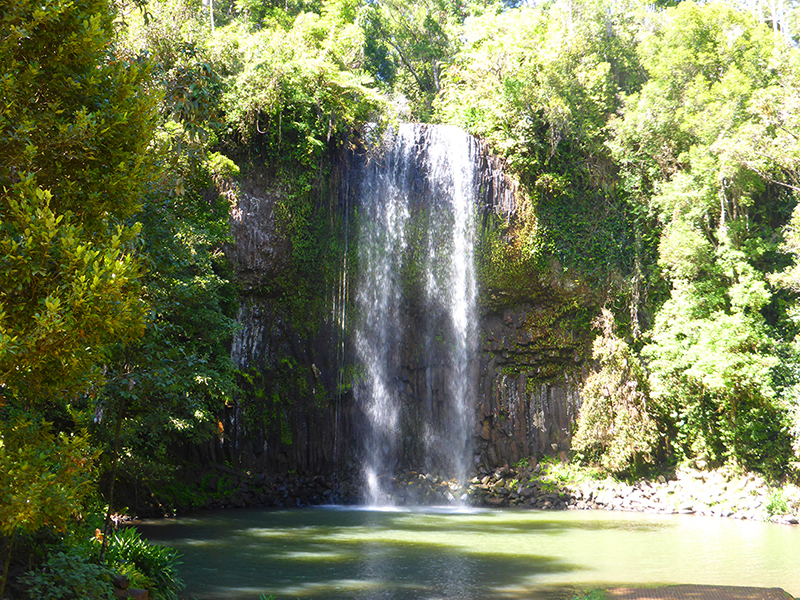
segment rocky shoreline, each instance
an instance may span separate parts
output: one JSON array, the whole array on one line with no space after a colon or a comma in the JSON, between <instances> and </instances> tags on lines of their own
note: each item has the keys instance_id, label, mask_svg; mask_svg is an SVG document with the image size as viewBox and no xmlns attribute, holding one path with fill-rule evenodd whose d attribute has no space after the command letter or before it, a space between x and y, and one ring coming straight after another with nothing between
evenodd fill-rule
<instances>
[{"instance_id":1,"label":"rocky shoreline","mask_svg":"<svg viewBox=\"0 0 800 600\"><path fill-rule=\"evenodd\" d=\"M424 480L434 485L416 486L429 489L421 496L445 502L460 499L478 507L523 507L547 510L611 510L671 514L693 514L772 522L796 525L800 522L800 488L794 485L773 487L757 474L736 474L726 469L704 470L681 468L670 479L660 476L657 480L628 483L609 479L583 479L579 482L566 480L558 469L555 473L538 465L532 469L505 467L474 477L466 488L428 476L417 475L417 481ZM407 498L414 502L415 496L400 493L397 498L399 505ZM409 480L406 485L414 486Z\"/></svg>"},{"instance_id":2,"label":"rocky shoreline","mask_svg":"<svg viewBox=\"0 0 800 600\"><path fill-rule=\"evenodd\" d=\"M398 505L444 505L460 503L475 507L513 507L547 510L612 510L672 514L691 514L773 522L794 525L800 523L800 489L797 485L771 486L760 476L750 473L736 473L724 468L713 470L681 468L668 478L661 476L654 480L628 483L606 478L575 477L576 471L563 468L557 463L520 467L502 467L490 472L481 472L464 485L429 474L406 470L385 483L391 503ZM185 486L193 492L169 499L169 514L199 508L266 507L294 507L328 504L360 504L364 502L356 483L317 476L299 476L269 477L263 474L252 474L217 465L212 473L194 474Z\"/></svg>"}]
</instances>

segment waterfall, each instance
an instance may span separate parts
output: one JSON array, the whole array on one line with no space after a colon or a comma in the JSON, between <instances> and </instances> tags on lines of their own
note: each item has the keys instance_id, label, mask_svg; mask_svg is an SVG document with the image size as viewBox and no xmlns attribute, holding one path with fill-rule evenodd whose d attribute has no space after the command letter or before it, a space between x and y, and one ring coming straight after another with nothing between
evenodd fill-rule
<instances>
[{"instance_id":1,"label":"waterfall","mask_svg":"<svg viewBox=\"0 0 800 600\"><path fill-rule=\"evenodd\" d=\"M472 374L476 345L476 287L474 261L475 217L479 183L479 149L476 140L456 127L402 124L389 133L361 170L357 221L358 233L358 270L356 286L355 347L361 378L355 396L368 422L362 457L368 504L390 504L388 481L398 467L434 471L464 483L471 458L470 438L474 429L474 378ZM423 386L410 385L414 377L423 379ZM410 391L422 387L423 393Z\"/></svg>"}]
</instances>

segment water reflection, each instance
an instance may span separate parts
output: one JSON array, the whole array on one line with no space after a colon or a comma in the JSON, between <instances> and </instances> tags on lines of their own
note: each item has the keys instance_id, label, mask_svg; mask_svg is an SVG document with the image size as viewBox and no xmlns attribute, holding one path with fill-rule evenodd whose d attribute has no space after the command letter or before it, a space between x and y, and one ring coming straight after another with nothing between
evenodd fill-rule
<instances>
[{"instance_id":1,"label":"water reflection","mask_svg":"<svg viewBox=\"0 0 800 600\"><path fill-rule=\"evenodd\" d=\"M695 517L663 517L606 512L466 511L382 511L350 509L248 510L207 513L195 518L153 522L141 527L148 538L173 545L184 555L180 573L189 585L187 596L205 600L257 600L261 592L280 598L328 599L354 598L359 600L567 598L577 589L610 585L674 584L683 583L779 587L800 595L800 576L793 565L800 552L800 529L759 523Z\"/></svg>"}]
</instances>

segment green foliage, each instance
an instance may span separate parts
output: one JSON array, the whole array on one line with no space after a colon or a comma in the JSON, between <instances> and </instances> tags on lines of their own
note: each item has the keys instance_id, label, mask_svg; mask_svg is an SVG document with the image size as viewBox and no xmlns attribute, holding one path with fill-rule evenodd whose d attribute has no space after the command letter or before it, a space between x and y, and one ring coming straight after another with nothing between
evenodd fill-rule
<instances>
[{"instance_id":1,"label":"green foliage","mask_svg":"<svg viewBox=\"0 0 800 600\"><path fill-rule=\"evenodd\" d=\"M441 91L441 75L448 62L452 59L454 44L451 37L453 28L463 19L462 7L440 0L428 0L421 2L410 2L403 0L382 0L365 4L359 15L359 20L365 36L364 45L365 67L385 89L396 97L396 102L406 118L426 120L430 117L434 96Z\"/></svg>"},{"instance_id":2,"label":"green foliage","mask_svg":"<svg viewBox=\"0 0 800 600\"><path fill-rule=\"evenodd\" d=\"M161 100L154 149L165 164L160 179L150 184L137 217L141 222L139 252L144 273L140 276L140 297L148 309L143 337L135 343L116 347L106 365L106 384L96 399L96 440L114 451L108 457L120 456L119 475L124 502L136 502L135 491L172 477L175 445L205 441L217 432L218 416L226 402L231 400L235 383L228 349L235 323L235 294L223 248L229 242L228 223L230 204L236 200L238 168L228 157L210 148L219 139L222 78L212 60L206 26L191 3L177 0L151 4L146 14L133 7L124 10L123 53L131 58L147 56L154 66L148 85ZM104 468L114 473L113 462L107 462ZM115 432L120 423L119 440Z\"/></svg>"},{"instance_id":3,"label":"green foliage","mask_svg":"<svg viewBox=\"0 0 800 600\"><path fill-rule=\"evenodd\" d=\"M606 147L607 121L618 109L620 91L637 88L642 77L635 52L635 26L628 6L623 13L598 3L559 3L486 13L467 18L463 26L465 43L443 76L443 89L436 102L436 118L462 126L487 142L494 153L505 159L507 172L513 174L520 183L517 212L501 229L498 240L489 239L478 256L494 256L499 268L491 268L486 275L520 283L548 269L568 281L586 278L605 287L615 284L618 292L637 283L618 285L620 281L641 279L640 264L649 262L653 243L648 216L639 206L629 204L617 178L617 170Z\"/></svg>"},{"instance_id":4,"label":"green foliage","mask_svg":"<svg viewBox=\"0 0 800 600\"><path fill-rule=\"evenodd\" d=\"M781 418L773 401L774 393L771 387L771 373L777 362L759 316L704 310L705 295L689 286L675 290L656 318L651 343L643 351L650 360L652 395L670 409L680 432L676 439L679 455L702 456L713 462L721 462L730 457L741 461L748 467L765 469L772 461L780 461L786 449L786 442Z\"/></svg>"},{"instance_id":5,"label":"green foliage","mask_svg":"<svg viewBox=\"0 0 800 600\"><path fill-rule=\"evenodd\" d=\"M229 51L218 54L222 70L230 72L223 104L228 131L242 142L258 149L269 159L290 167L315 168L329 143L341 143L349 137L355 128L374 118L384 103L371 87L371 79L359 70L361 55L359 30L354 24L345 20L342 12L330 11L322 15L307 13L299 15L288 30L278 27L249 33L233 26L223 34L234 39L228 44L217 42Z\"/></svg>"},{"instance_id":6,"label":"green foliage","mask_svg":"<svg viewBox=\"0 0 800 600\"><path fill-rule=\"evenodd\" d=\"M31 572L22 578L22 582L28 587L27 592L31 600L84 600L88 598L100 600L111 600L113 596L113 586L111 581L114 573L110 567L94 562L81 547L51 554L39 570Z\"/></svg>"},{"instance_id":7,"label":"green foliage","mask_svg":"<svg viewBox=\"0 0 800 600\"><path fill-rule=\"evenodd\" d=\"M150 84L158 92L160 117L157 130L160 155L168 162L176 193L182 195L187 178L192 177L189 171L203 161L206 153L206 145L214 141L214 136L220 127L220 102L223 89L223 79L211 57L209 32L202 15L193 3L183 0L150 3L146 13L136 7L125 7L123 13L124 53L136 61L146 56L153 66Z\"/></svg>"},{"instance_id":8,"label":"green foliage","mask_svg":"<svg viewBox=\"0 0 800 600\"><path fill-rule=\"evenodd\" d=\"M784 515L790 512L788 506L787 502L780 490L775 490L769 497L767 504L765 508L767 514L771 516L778 515Z\"/></svg>"},{"instance_id":9,"label":"green foliage","mask_svg":"<svg viewBox=\"0 0 800 600\"><path fill-rule=\"evenodd\" d=\"M44 561L20 579L20 583L25 589L28 598L46 600L97 599L114 597L112 579L116 574L126 576L129 580L131 587L148 590L150 597L159 600L177 600L177 594L183 587L183 582L176 576L176 567L179 563L176 552L169 548L149 543L133 528L126 528L113 534L105 560L100 560L100 542L96 537L88 537L87 525L78 525L72 534L54 543Z\"/></svg>"},{"instance_id":10,"label":"green foliage","mask_svg":"<svg viewBox=\"0 0 800 600\"><path fill-rule=\"evenodd\" d=\"M787 344L782 347L784 351L781 362L783 373L776 373L776 383L781 386L781 403L787 415L787 426L792 439L792 445L795 458L800 457L800 338L797 327L800 315L800 308L795 296L800 290L800 270L797 259L800 248L800 208L795 207L790 221L784 231L784 242L783 249L793 257L792 263L780 272L772 274L770 281L778 287L792 292L793 300L787 303L786 318L788 323L786 328Z\"/></svg>"},{"instance_id":11,"label":"green foliage","mask_svg":"<svg viewBox=\"0 0 800 600\"><path fill-rule=\"evenodd\" d=\"M112 53L113 13L103 0L73 5L67 2L15 2L2 5L3 30L10 32L0 40L0 59L7 68L0 82L0 93L6 100L0 116L0 195L0 380L4 385L0 394L39 404L80 393L97 377L96 367L112 343L131 339L141 334L143 311L137 300L138 265L131 255L130 241L138 229L124 222L138 209L141 193L154 173L151 157L146 150L154 124L154 98L141 90L148 75L147 64L122 61Z\"/></svg>"},{"instance_id":12,"label":"green foliage","mask_svg":"<svg viewBox=\"0 0 800 600\"><path fill-rule=\"evenodd\" d=\"M489 216L478 236L476 247L476 271L481 292L481 303L492 305L505 301L508 297L519 298L527 297L540 283L540 274L545 268L546 249L542 247L544 241L538 230L535 215L529 215L528 210L531 205L524 198L520 198L522 206L520 212L529 218L521 218L521 226L517 227L495 216Z\"/></svg>"},{"instance_id":13,"label":"green foliage","mask_svg":"<svg viewBox=\"0 0 800 600\"><path fill-rule=\"evenodd\" d=\"M90 448L88 437L85 433L72 435L54 433L50 423L29 419L21 414L10 414L6 412L0 425L0 535L11 536L19 532L33 533L43 528L64 531L94 490L96 452Z\"/></svg>"},{"instance_id":14,"label":"green foliage","mask_svg":"<svg viewBox=\"0 0 800 600\"><path fill-rule=\"evenodd\" d=\"M607 473L598 467L580 465L576 462L563 462L556 457L544 456L540 462L540 476L548 486L550 491L556 491L565 484L577 484L587 480L597 480L607 478Z\"/></svg>"},{"instance_id":15,"label":"green foliage","mask_svg":"<svg viewBox=\"0 0 800 600\"><path fill-rule=\"evenodd\" d=\"M290 426L292 416L305 406L310 408L312 400L316 406L325 406L328 402L328 395L313 366L309 369L304 367L295 358L282 358L268 373L251 367L249 372L239 372L241 390L253 400L243 408L243 428L266 436L269 443L291 446L293 442L292 432Z\"/></svg>"},{"instance_id":16,"label":"green foliage","mask_svg":"<svg viewBox=\"0 0 800 600\"><path fill-rule=\"evenodd\" d=\"M0 38L0 61L4 66L4 75L0 80L0 95L5 99L0 115L0 190L32 175L32 185L53 193L52 209L61 216L69 212L87 228L86 234L97 239L118 234L114 226L134 214L138 208L142 191L152 177L153 165L148 146L155 123L155 98L144 91L149 69L147 62L129 62L115 55L112 45L114 12L106 0L89 0L76 4L64 0L30 1L4 1L0 5L0 26L7 34Z\"/></svg>"},{"instance_id":17,"label":"green foliage","mask_svg":"<svg viewBox=\"0 0 800 600\"><path fill-rule=\"evenodd\" d=\"M754 90L770 84L777 73L765 64L775 49L776 39L764 28L758 27L748 15L722 3L700 6L692 2L682 2L676 8L665 11L658 27L640 46L639 52L650 79L640 92L632 94L626 99L625 119L615 123L616 142L625 144L624 162L637 168L638 188L644 190L682 170L693 160L705 162L692 164L692 177L699 183L701 174L712 178L693 191L697 198L704 198L709 210L720 206L715 189L724 178L730 181L729 200L738 201L737 194L747 203L747 184L754 181L732 160L726 160L725 155L735 151L732 142L739 127L751 117L750 99ZM711 146L710 151L687 154L697 144Z\"/></svg>"},{"instance_id":18,"label":"green foliage","mask_svg":"<svg viewBox=\"0 0 800 600\"><path fill-rule=\"evenodd\" d=\"M528 7L496 13L491 11L466 20L464 37L468 41L445 75L445 89L439 100L438 111L446 120L460 124L488 141L497 152L508 158L512 169L533 175L557 155L559 149L576 154L584 149L602 150L604 124L616 107L615 92L636 85L637 68L629 10L623 13L598 3L585 2L577 4L556 3L546 8ZM607 179L609 174L601 162L585 174L597 180Z\"/></svg>"},{"instance_id":19,"label":"green foliage","mask_svg":"<svg viewBox=\"0 0 800 600\"><path fill-rule=\"evenodd\" d=\"M794 180L798 164L754 148L770 148L779 140L788 149L780 129L765 125L769 118L759 91L790 81L795 72L793 53L779 51L780 41L751 17L723 3L698 4L686 2L665 11L637 50L649 77L640 91L627 95L622 117L613 121L611 147L621 165L628 192L650 197L651 209L663 225L657 262L671 288L670 297L656 314L649 344L643 350L650 363L652 396L671 413L674 447L681 456L701 456L715 463L730 459L773 474L784 469L787 446L786 419L773 379L780 343L770 325L781 325L767 308L776 304L766 274L782 264L774 227L788 218L785 182ZM785 104L786 116L797 112Z\"/></svg>"},{"instance_id":20,"label":"green foliage","mask_svg":"<svg viewBox=\"0 0 800 600\"><path fill-rule=\"evenodd\" d=\"M137 298L139 268L123 241L124 230L119 228L103 241L91 241L91 233L72 215L55 212L52 193L35 186L31 177L27 178L0 192L0 385L0 399L19 398L29 405L43 405L58 398L63 400L87 389L99 375L97 368L111 344L131 339L141 333L143 310Z\"/></svg>"},{"instance_id":21,"label":"green foliage","mask_svg":"<svg viewBox=\"0 0 800 600\"><path fill-rule=\"evenodd\" d=\"M573 438L572 448L585 459L596 461L605 469L614 473L631 472L653 458L659 442L659 418L658 411L649 400L647 376L643 366L626 342L616 336L614 329L614 318L610 311L605 308L594 324L600 332L593 345L593 358L598 362L599 370L588 375L581 390L582 403L577 420L578 429Z\"/></svg>"},{"instance_id":22,"label":"green foliage","mask_svg":"<svg viewBox=\"0 0 800 600\"><path fill-rule=\"evenodd\" d=\"M122 403L128 417L135 417L125 429L125 445L132 450L130 470L153 468L158 476L159 467L171 462L167 449L170 443L207 440L216 429L217 416L225 402L231 400L234 384L233 366L228 353L228 344L235 326L235 296L222 251L226 236L227 203L219 199L208 204L193 185L183 196L164 201L160 196L149 197L141 216L143 245L148 272L142 279L143 295L151 310L142 341L120 350L109 368L105 392L110 400L102 403L114 407Z\"/></svg>"},{"instance_id":23,"label":"green foliage","mask_svg":"<svg viewBox=\"0 0 800 600\"><path fill-rule=\"evenodd\" d=\"M183 581L177 577L176 566L180 564L177 552L172 548L150 543L146 540L141 538L141 534L133 527L127 527L114 534L113 540L109 547L108 562L123 567L127 565L134 568L132 572L144 578L139 581L144 582L152 597L156 600L177 600L179 591L184 587Z\"/></svg>"},{"instance_id":24,"label":"green foliage","mask_svg":"<svg viewBox=\"0 0 800 600\"><path fill-rule=\"evenodd\" d=\"M250 29L257 30L279 26L286 28L290 27L293 20L302 13L320 13L323 3L319 0L236 0L235 4L244 22ZM345 0L337 4L348 6L354 4L351 0ZM326 8L336 4L336 2L324 2Z\"/></svg>"},{"instance_id":25,"label":"green foliage","mask_svg":"<svg viewBox=\"0 0 800 600\"><path fill-rule=\"evenodd\" d=\"M203 507L210 498L209 494L193 485L189 485L179 481L169 480L168 482L160 486L154 491L157 495L162 506L166 508L169 514L171 514L179 509L189 507Z\"/></svg>"},{"instance_id":26,"label":"green foliage","mask_svg":"<svg viewBox=\"0 0 800 600\"><path fill-rule=\"evenodd\" d=\"M146 309L139 296L140 263L134 253L139 227L131 220L140 208L143 194L157 176L156 156L148 151L156 124L156 95L149 90L150 64L123 55L115 45L114 8L105 0L39 2L0 2L0 60L4 66L0 94L4 100L0 115L0 289L0 404L15 417L3 426L4 534L8 534L6 569L17 533L65 529L94 490L94 454L85 435L72 433L90 397L97 397L104 365L114 346L130 342L142 334ZM57 597L96 597L82 588L88 568L75 563L76 579L52 583ZM50 577L58 580L72 558L54 555ZM40 412L58 420L55 434L49 424L40 424ZM0 596L7 581L4 572Z\"/></svg>"}]
</instances>

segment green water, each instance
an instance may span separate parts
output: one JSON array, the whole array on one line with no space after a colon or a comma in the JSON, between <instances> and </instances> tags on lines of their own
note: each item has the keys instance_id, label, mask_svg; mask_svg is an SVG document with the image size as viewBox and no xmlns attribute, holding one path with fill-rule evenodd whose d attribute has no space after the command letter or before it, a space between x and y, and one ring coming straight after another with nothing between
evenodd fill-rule
<instances>
[{"instance_id":1,"label":"green water","mask_svg":"<svg viewBox=\"0 0 800 600\"><path fill-rule=\"evenodd\" d=\"M539 511L483 510L463 513L432 509L394 512L335 507L286 510L234 510L205 513L180 519L146 522L141 528L147 538L176 547L184 556L179 574L188 582L186 598L257 600L262 592L280 599L474 599L569 598L576 590L613 585L704 584L779 587L800 597L800 528L718 518L648 515L599 511Z\"/></svg>"}]
</instances>

